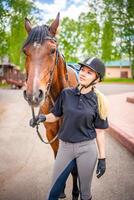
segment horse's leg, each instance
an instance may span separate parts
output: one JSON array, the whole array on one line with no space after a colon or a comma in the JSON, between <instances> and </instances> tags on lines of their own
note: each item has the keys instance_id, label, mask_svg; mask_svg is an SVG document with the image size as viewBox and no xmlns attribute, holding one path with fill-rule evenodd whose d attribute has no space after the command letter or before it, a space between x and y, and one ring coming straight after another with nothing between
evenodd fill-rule
<instances>
[{"instance_id":1,"label":"horse's leg","mask_svg":"<svg viewBox=\"0 0 134 200\"><path fill-rule=\"evenodd\" d=\"M78 181L77 183L78 179L78 174L77 167L76 165L73 169L73 171L71 172L73 180L73 185L72 196L72 200L78 200L79 194Z\"/></svg>"},{"instance_id":2,"label":"horse's leg","mask_svg":"<svg viewBox=\"0 0 134 200\"><path fill-rule=\"evenodd\" d=\"M56 128L55 126L51 125L52 129L49 127L49 130L46 126L46 134L48 141L50 141L54 138L56 134L55 133L55 129L53 129L53 127ZM54 153L54 158L56 158L57 153L59 145L59 142L57 138L55 141L50 144Z\"/></svg>"},{"instance_id":3,"label":"horse's leg","mask_svg":"<svg viewBox=\"0 0 134 200\"><path fill-rule=\"evenodd\" d=\"M59 127L59 125L57 122L52 124L51 122L51 125L47 123L46 125L45 123L46 130L46 134L48 141L51 141L55 136L58 131ZM52 148L54 153L54 157L56 158L57 152L58 151L59 143L58 139L57 139L51 144L50 144ZM65 189L65 185L63 189L64 190L62 190L59 198L64 199L62 198L66 198Z\"/></svg>"}]
</instances>

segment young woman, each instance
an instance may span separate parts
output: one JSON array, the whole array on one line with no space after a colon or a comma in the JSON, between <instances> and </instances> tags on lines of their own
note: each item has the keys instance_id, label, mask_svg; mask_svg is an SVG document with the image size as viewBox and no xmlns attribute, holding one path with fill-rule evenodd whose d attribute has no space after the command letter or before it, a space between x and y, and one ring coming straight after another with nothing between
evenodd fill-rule
<instances>
[{"instance_id":1,"label":"young woman","mask_svg":"<svg viewBox=\"0 0 134 200\"><path fill-rule=\"evenodd\" d=\"M37 124L43 121L49 122L53 122L57 120L63 115L63 122L61 127L58 133L59 143L59 147L57 155L55 162L53 174L52 185L48 196L48 200L58 200L58 198L67 178L75 165L77 165L79 181L80 185L80 196L81 200L91 200L91 186L92 178L96 163L98 158L98 161L96 173L98 178L104 174L106 169L105 156L104 129L108 128L107 117L102 115L99 109L98 98L94 90L94 85L100 81L101 81L104 76L105 72L105 67L102 61L97 58L93 57L94 58L87 58L84 62L80 63L79 80L79 85L75 88L67 88L62 91L50 113L46 115L39 115L36 120L36 122L31 119L30 124L33 128ZM96 140L97 142L98 152L96 146Z\"/></svg>"}]
</instances>

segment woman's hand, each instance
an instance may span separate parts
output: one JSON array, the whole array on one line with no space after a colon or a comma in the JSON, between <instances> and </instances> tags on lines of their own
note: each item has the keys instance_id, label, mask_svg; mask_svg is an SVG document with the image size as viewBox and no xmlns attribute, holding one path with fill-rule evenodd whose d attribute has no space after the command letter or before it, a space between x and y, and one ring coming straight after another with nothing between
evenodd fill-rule
<instances>
[{"instance_id":1,"label":"woman's hand","mask_svg":"<svg viewBox=\"0 0 134 200\"><path fill-rule=\"evenodd\" d=\"M97 170L96 169L97 178L99 178L105 173L106 169L106 159L104 158L102 159L98 159Z\"/></svg>"},{"instance_id":2,"label":"woman's hand","mask_svg":"<svg viewBox=\"0 0 134 200\"><path fill-rule=\"evenodd\" d=\"M52 123L57 121L61 118L60 117L56 117L53 113L51 113L47 114L43 115L45 114L39 114L39 116L36 116L35 119L32 118L29 123L30 126L33 127L33 128L41 122L48 122Z\"/></svg>"},{"instance_id":3,"label":"woman's hand","mask_svg":"<svg viewBox=\"0 0 134 200\"><path fill-rule=\"evenodd\" d=\"M39 115L35 117L35 119L32 118L29 123L30 126L34 128L35 126L42 122L46 121L46 116L43 114L39 114Z\"/></svg>"}]
</instances>

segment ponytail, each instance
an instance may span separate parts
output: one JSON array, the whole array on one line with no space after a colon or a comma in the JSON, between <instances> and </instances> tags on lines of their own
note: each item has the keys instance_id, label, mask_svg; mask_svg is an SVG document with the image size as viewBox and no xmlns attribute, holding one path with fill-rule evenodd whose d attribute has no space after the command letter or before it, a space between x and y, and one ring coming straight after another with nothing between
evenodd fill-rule
<instances>
[{"instance_id":1,"label":"ponytail","mask_svg":"<svg viewBox=\"0 0 134 200\"><path fill-rule=\"evenodd\" d=\"M107 99L98 89L94 88L94 92L96 93L98 102L98 107L100 118L104 120L107 118L108 114L108 110L109 104Z\"/></svg>"}]
</instances>

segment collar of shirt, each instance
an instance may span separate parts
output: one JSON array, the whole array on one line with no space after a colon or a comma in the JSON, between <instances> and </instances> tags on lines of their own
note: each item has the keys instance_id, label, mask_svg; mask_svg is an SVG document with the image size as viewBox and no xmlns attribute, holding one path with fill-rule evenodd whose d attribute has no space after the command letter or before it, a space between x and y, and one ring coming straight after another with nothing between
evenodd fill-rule
<instances>
[{"instance_id":1,"label":"collar of shirt","mask_svg":"<svg viewBox=\"0 0 134 200\"><path fill-rule=\"evenodd\" d=\"M78 88L77 86L75 89L74 87L74 94L79 96L82 95L89 99L90 99L94 92L92 89L90 92L89 92L85 94L80 93L79 89Z\"/></svg>"}]
</instances>

